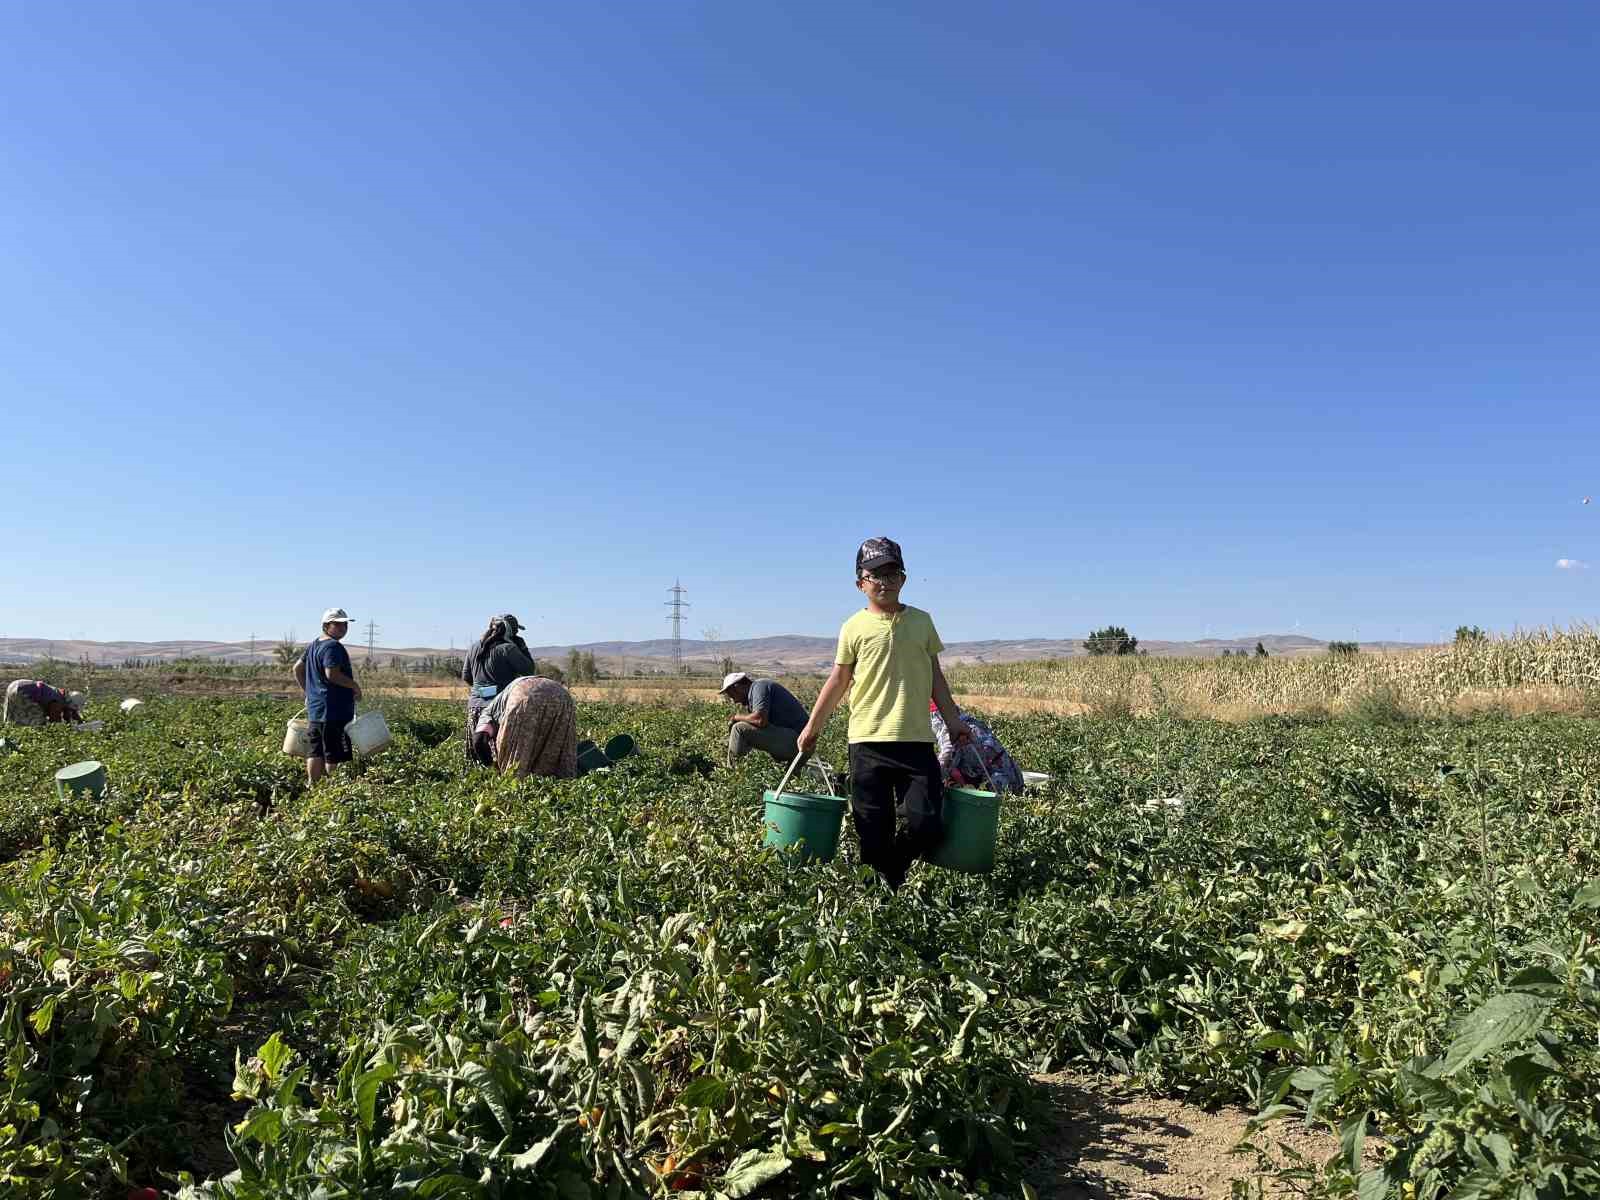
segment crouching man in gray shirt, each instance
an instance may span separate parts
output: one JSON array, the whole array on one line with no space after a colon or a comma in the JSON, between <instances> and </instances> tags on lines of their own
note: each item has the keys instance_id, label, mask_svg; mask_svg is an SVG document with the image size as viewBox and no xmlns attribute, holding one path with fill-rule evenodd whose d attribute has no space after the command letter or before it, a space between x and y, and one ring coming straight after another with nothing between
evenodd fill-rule
<instances>
[{"instance_id":1,"label":"crouching man in gray shirt","mask_svg":"<svg viewBox=\"0 0 1600 1200\"><path fill-rule=\"evenodd\" d=\"M731 716L728 740L728 763L730 767L753 750L761 750L784 766L798 755L797 735L805 726L809 715L803 705L782 685L772 679L752 679L747 673L735 672L726 676L720 691L743 710Z\"/></svg>"}]
</instances>

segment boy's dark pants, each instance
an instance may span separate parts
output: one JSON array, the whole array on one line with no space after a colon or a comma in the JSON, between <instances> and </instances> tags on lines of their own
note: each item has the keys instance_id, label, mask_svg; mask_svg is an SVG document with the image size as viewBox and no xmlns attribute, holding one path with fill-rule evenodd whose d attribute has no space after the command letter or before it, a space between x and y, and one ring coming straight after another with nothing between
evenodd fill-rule
<instances>
[{"instance_id":1,"label":"boy's dark pants","mask_svg":"<svg viewBox=\"0 0 1600 1200\"><path fill-rule=\"evenodd\" d=\"M943 831L942 817L943 789L939 764L932 744L912 742L851 743L850 756L853 819L861 847L862 860L882 873L891 887L899 888L914 858L932 853L939 846ZM897 816L905 818L905 830L897 833Z\"/></svg>"}]
</instances>

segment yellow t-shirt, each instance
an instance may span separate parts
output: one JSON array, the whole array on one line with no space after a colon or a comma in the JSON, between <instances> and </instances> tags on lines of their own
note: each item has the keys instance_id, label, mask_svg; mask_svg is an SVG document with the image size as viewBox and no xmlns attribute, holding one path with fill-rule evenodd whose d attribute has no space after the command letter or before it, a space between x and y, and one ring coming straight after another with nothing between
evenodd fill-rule
<instances>
[{"instance_id":1,"label":"yellow t-shirt","mask_svg":"<svg viewBox=\"0 0 1600 1200\"><path fill-rule=\"evenodd\" d=\"M929 714L933 677L933 658L944 648L928 612L906 605L897 614L881 615L864 608L848 619L840 630L835 662L853 668L848 736L849 742L935 742Z\"/></svg>"}]
</instances>

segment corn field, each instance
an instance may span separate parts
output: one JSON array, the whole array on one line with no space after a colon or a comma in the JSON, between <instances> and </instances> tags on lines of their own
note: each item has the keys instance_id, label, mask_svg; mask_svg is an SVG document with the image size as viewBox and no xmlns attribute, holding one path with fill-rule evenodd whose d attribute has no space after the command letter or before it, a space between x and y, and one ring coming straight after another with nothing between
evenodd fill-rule
<instances>
[{"instance_id":1,"label":"corn field","mask_svg":"<svg viewBox=\"0 0 1600 1200\"><path fill-rule=\"evenodd\" d=\"M1107 656L1002 664L958 665L947 671L958 695L1015 698L1061 708L1076 706L1100 714L1170 712L1183 715L1239 718L1270 713L1335 712L1365 706L1414 715L1455 711L1589 711L1600 692L1600 631L1584 626L1566 630L1538 630L1505 637L1402 652L1210 659Z\"/></svg>"}]
</instances>

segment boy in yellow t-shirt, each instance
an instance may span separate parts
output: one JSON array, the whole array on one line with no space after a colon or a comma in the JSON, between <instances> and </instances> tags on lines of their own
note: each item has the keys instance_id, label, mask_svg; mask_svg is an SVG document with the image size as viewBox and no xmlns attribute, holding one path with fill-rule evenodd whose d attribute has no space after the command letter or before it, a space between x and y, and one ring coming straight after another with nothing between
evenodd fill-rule
<instances>
[{"instance_id":1,"label":"boy in yellow t-shirt","mask_svg":"<svg viewBox=\"0 0 1600 1200\"><path fill-rule=\"evenodd\" d=\"M850 695L849 730L852 809L863 861L877 869L894 889L901 885L912 861L937 849L942 835L943 787L930 716L930 698L960 742L969 740L936 657L943 647L929 613L898 601L906 576L901 548L892 540L880 537L861 543L856 556L856 586L867 597L867 607L849 618L841 628L834 666L798 739L799 752L809 755L847 688ZM905 818L905 831L897 833L897 816Z\"/></svg>"}]
</instances>

